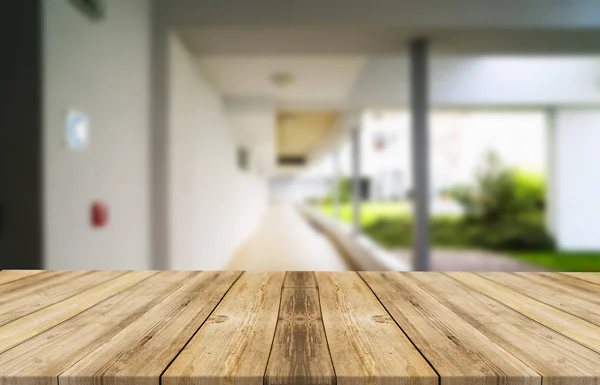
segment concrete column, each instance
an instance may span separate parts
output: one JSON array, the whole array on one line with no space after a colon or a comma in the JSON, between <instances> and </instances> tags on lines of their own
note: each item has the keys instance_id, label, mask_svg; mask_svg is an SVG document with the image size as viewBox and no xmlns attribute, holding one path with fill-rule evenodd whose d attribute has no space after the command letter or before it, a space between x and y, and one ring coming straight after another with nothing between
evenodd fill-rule
<instances>
[{"instance_id":1,"label":"concrete column","mask_svg":"<svg viewBox=\"0 0 600 385\"><path fill-rule=\"evenodd\" d=\"M333 210L334 218L341 219L340 196L340 182L341 178L340 155L340 150L335 150L332 156L333 164L332 192L333 200Z\"/></svg>"},{"instance_id":2,"label":"concrete column","mask_svg":"<svg viewBox=\"0 0 600 385\"><path fill-rule=\"evenodd\" d=\"M428 125L429 107L428 84L428 43L426 39L418 38L410 42L411 103L410 101L412 125L412 155L413 179L413 198L414 204L413 217L414 245L413 268L419 271L425 271L429 269L430 240L429 219L429 199L430 195L429 178L429 129Z\"/></svg>"},{"instance_id":3,"label":"concrete column","mask_svg":"<svg viewBox=\"0 0 600 385\"><path fill-rule=\"evenodd\" d=\"M352 190L353 216L352 229L354 234L359 234L361 230L360 226L361 210L361 199L360 188L361 166L360 139L360 127L356 126L351 130L351 148L352 170Z\"/></svg>"},{"instance_id":4,"label":"concrete column","mask_svg":"<svg viewBox=\"0 0 600 385\"><path fill-rule=\"evenodd\" d=\"M150 261L152 269L165 270L170 268L171 258L171 231L169 225L169 188L170 184L169 167L169 102L170 98L169 73L169 31L160 9L161 2L156 2L156 6L152 6L151 50L150 67L152 76L150 86L151 109L150 136L150 203L150 211L149 230L151 239L150 244Z\"/></svg>"},{"instance_id":5,"label":"concrete column","mask_svg":"<svg viewBox=\"0 0 600 385\"><path fill-rule=\"evenodd\" d=\"M556 108L549 108L545 110L546 116L546 167L546 205L545 209L546 221L546 225L548 232L554 236L557 236L557 195L556 186L557 174L556 150L557 120L557 112Z\"/></svg>"}]
</instances>

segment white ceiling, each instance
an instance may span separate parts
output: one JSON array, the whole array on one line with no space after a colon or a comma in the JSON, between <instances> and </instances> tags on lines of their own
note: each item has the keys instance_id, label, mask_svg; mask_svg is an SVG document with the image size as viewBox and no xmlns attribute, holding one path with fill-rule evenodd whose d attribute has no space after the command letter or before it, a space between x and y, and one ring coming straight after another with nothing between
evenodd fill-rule
<instances>
[{"instance_id":1,"label":"white ceiling","mask_svg":"<svg viewBox=\"0 0 600 385\"><path fill-rule=\"evenodd\" d=\"M267 98L272 100L280 107L293 107L297 108L316 107L339 107L343 105L362 69L366 62L366 56L300 56L296 55L274 56L247 56L215 56L201 57L197 60L205 75L229 98ZM290 73L296 80L285 87L277 86L272 80L272 75L279 72Z\"/></svg>"},{"instance_id":2,"label":"white ceiling","mask_svg":"<svg viewBox=\"0 0 600 385\"><path fill-rule=\"evenodd\" d=\"M480 27L476 28L443 29L384 27L368 27L312 26L308 27L254 26L192 26L177 28L178 32L191 52L197 55L337 55L377 55L404 54L408 52L409 42L416 37L425 37L430 40L434 52L449 54L493 55L502 54L524 54L528 55L543 54L600 54L600 29L534 29L525 27L516 29L504 29Z\"/></svg>"}]
</instances>

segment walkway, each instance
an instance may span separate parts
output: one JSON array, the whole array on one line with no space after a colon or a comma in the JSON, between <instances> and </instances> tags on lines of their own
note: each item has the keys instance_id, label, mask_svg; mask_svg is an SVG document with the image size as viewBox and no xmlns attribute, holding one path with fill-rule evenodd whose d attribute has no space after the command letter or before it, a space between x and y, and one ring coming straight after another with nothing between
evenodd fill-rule
<instances>
[{"instance_id":1,"label":"walkway","mask_svg":"<svg viewBox=\"0 0 600 385\"><path fill-rule=\"evenodd\" d=\"M349 270L349 268L329 240L314 229L304 220L294 208L288 205L279 204L270 207L264 217L258 230L235 254L227 269L234 270L271 270L284 271L319 270L338 271Z\"/></svg>"}]
</instances>

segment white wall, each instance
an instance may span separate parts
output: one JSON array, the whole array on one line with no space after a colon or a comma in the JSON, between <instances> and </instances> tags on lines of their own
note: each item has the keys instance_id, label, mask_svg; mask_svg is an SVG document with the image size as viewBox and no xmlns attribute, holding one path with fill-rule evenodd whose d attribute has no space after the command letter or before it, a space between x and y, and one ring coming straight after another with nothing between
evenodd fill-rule
<instances>
[{"instance_id":1,"label":"white wall","mask_svg":"<svg viewBox=\"0 0 600 385\"><path fill-rule=\"evenodd\" d=\"M552 162L553 167L550 188L554 191L550 193L551 202L554 206L551 211L554 231L560 248L567 250L600 250L600 109L558 109L554 121L554 133L552 142L554 158Z\"/></svg>"},{"instance_id":2,"label":"white wall","mask_svg":"<svg viewBox=\"0 0 600 385\"><path fill-rule=\"evenodd\" d=\"M235 250L255 229L267 203L267 182L250 172L242 172L237 168L236 155L237 144L224 110L221 96L212 88L199 70L192 57L175 34L169 37L169 73L168 166L169 191L168 196L170 269L223 269Z\"/></svg>"},{"instance_id":3,"label":"white wall","mask_svg":"<svg viewBox=\"0 0 600 385\"><path fill-rule=\"evenodd\" d=\"M260 100L252 99L248 101L239 99L228 99L225 104L225 111L236 138L239 144L250 150L250 158L251 166L259 175L266 175L272 172L276 166L276 106L271 100Z\"/></svg>"},{"instance_id":4,"label":"white wall","mask_svg":"<svg viewBox=\"0 0 600 385\"><path fill-rule=\"evenodd\" d=\"M45 256L44 267L50 269L144 269L150 267L149 252L149 204L148 193L149 179L148 154L149 94L150 5L148 0L106 0L106 17L99 21L92 21L78 11L70 1L43 1L43 86L44 110L43 114L44 184L44 217ZM85 112L90 119L91 133L89 149L79 152L67 150L64 145L64 112L71 108ZM96 199L102 199L111 207L108 228L92 229L89 223L90 203Z\"/></svg>"}]
</instances>

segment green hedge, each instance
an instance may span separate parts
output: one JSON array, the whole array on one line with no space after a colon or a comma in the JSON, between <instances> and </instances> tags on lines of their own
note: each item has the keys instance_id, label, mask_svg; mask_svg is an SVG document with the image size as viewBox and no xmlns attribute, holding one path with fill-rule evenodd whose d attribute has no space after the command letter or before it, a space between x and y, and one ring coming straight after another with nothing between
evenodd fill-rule
<instances>
[{"instance_id":1,"label":"green hedge","mask_svg":"<svg viewBox=\"0 0 600 385\"><path fill-rule=\"evenodd\" d=\"M434 246L446 248L476 248L496 250L554 250L554 242L545 229L543 217L540 217L499 222L484 226L478 223L464 221L459 218L437 217L432 218L430 223L431 235L431 241ZM411 218L402 217L380 219L362 229L366 234L382 245L388 247L408 247L412 246L413 231Z\"/></svg>"}]
</instances>

